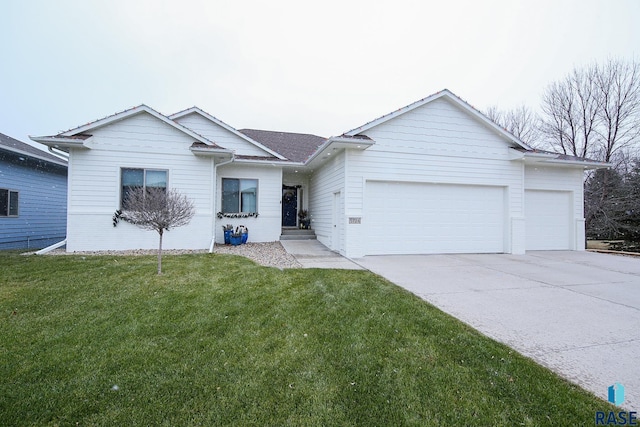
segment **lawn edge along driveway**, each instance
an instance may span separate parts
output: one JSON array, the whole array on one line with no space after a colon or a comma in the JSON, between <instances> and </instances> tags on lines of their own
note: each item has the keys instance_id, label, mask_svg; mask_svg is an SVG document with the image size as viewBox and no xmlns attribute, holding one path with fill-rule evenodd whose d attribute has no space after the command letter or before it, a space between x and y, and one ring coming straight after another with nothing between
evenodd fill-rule
<instances>
[{"instance_id":1,"label":"lawn edge along driveway","mask_svg":"<svg viewBox=\"0 0 640 427\"><path fill-rule=\"evenodd\" d=\"M607 400L607 388L618 381L626 388L624 408L631 410L640 409L640 295L640 258L588 252L568 251L536 251L521 255L495 254L370 256L353 260L362 266L401 286L490 337L506 344L602 398Z\"/></svg>"}]
</instances>

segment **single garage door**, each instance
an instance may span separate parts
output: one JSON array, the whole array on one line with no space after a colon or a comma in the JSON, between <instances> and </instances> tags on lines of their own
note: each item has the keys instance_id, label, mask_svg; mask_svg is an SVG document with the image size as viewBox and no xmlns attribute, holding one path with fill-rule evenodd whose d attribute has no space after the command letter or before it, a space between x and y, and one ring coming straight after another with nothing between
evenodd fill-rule
<instances>
[{"instance_id":1,"label":"single garage door","mask_svg":"<svg viewBox=\"0 0 640 427\"><path fill-rule=\"evenodd\" d=\"M572 250L572 193L563 191L525 190L525 196L526 250Z\"/></svg>"},{"instance_id":2,"label":"single garage door","mask_svg":"<svg viewBox=\"0 0 640 427\"><path fill-rule=\"evenodd\" d=\"M504 253L505 201L505 191L504 187L367 181L365 193L365 215L363 219L366 226L366 253L371 255L378 254L478 253Z\"/></svg>"}]
</instances>

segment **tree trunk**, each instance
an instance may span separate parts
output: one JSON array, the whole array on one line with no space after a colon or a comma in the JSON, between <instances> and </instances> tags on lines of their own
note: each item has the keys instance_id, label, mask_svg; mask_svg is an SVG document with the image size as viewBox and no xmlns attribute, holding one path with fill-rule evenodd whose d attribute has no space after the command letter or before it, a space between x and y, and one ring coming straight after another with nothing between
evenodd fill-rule
<instances>
[{"instance_id":1,"label":"tree trunk","mask_svg":"<svg viewBox=\"0 0 640 427\"><path fill-rule=\"evenodd\" d=\"M162 248L163 230L159 230L159 238L158 257L158 267L157 274L160 275L162 274Z\"/></svg>"}]
</instances>

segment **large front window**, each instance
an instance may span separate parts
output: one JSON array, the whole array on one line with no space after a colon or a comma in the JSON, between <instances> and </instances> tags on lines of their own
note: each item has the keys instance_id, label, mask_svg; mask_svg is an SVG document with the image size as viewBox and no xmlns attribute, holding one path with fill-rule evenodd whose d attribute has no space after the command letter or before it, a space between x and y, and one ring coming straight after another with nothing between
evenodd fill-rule
<instances>
[{"instance_id":1,"label":"large front window","mask_svg":"<svg viewBox=\"0 0 640 427\"><path fill-rule=\"evenodd\" d=\"M18 216L18 202L19 194L17 191L13 191L6 189L0 189L0 216Z\"/></svg>"},{"instance_id":2,"label":"large front window","mask_svg":"<svg viewBox=\"0 0 640 427\"><path fill-rule=\"evenodd\" d=\"M167 189L167 170L161 170L134 168L123 168L121 171L121 183L122 187L121 194L121 207L126 210L126 202L128 198L128 194L135 189L140 188L156 188Z\"/></svg>"},{"instance_id":3,"label":"large front window","mask_svg":"<svg viewBox=\"0 0 640 427\"><path fill-rule=\"evenodd\" d=\"M257 213L257 196L258 180L252 179L242 179L222 178L222 212L227 213Z\"/></svg>"}]
</instances>

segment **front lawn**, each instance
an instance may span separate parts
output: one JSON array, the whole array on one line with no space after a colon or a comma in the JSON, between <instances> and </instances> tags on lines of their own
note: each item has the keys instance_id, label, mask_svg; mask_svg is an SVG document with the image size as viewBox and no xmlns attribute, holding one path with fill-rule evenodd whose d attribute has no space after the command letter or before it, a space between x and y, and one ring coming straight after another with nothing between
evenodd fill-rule
<instances>
[{"instance_id":1,"label":"front lawn","mask_svg":"<svg viewBox=\"0 0 640 427\"><path fill-rule=\"evenodd\" d=\"M0 425L242 425L271 426L360 425L364 426L429 425L593 425L596 411L612 409L605 403L502 345L491 340L408 293L368 272L336 270L284 270L262 267L238 256L205 254L164 257L164 276L155 275L156 257L70 256L27 256L0 253L0 350L1 360Z\"/></svg>"}]
</instances>

